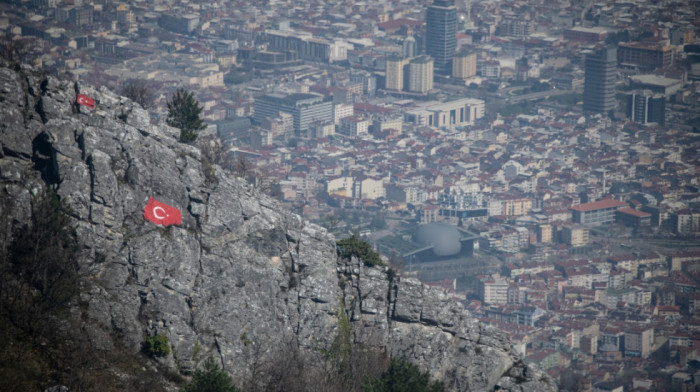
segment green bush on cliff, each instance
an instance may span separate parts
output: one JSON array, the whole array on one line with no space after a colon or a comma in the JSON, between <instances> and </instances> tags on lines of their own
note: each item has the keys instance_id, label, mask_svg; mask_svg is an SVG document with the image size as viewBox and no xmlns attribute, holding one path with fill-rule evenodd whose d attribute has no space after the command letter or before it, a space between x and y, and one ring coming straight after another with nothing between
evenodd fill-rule
<instances>
[{"instance_id":1,"label":"green bush on cliff","mask_svg":"<svg viewBox=\"0 0 700 392\"><path fill-rule=\"evenodd\" d=\"M363 392L401 392L405 391L420 392L444 392L445 388L443 383L439 381L431 381L430 376L428 372L422 373L416 365L407 361L397 358L393 358L388 370L381 375L381 378L371 377L362 387Z\"/></svg>"},{"instance_id":2,"label":"green bush on cliff","mask_svg":"<svg viewBox=\"0 0 700 392\"><path fill-rule=\"evenodd\" d=\"M180 390L180 392L240 392L240 390L234 385L230 376L216 364L212 358L208 358L204 364L204 368L195 371L191 380L186 387Z\"/></svg>"},{"instance_id":3,"label":"green bush on cliff","mask_svg":"<svg viewBox=\"0 0 700 392\"><path fill-rule=\"evenodd\" d=\"M365 241L354 235L351 237L337 241L337 248L339 256L345 258L349 258L353 256L357 257L363 261L367 266L385 266L385 263L381 259L379 254Z\"/></svg>"},{"instance_id":4,"label":"green bush on cliff","mask_svg":"<svg viewBox=\"0 0 700 392\"><path fill-rule=\"evenodd\" d=\"M147 337L143 345L143 349L146 354L152 357L162 357L167 356L170 352L169 340L167 336L158 334Z\"/></svg>"}]
</instances>

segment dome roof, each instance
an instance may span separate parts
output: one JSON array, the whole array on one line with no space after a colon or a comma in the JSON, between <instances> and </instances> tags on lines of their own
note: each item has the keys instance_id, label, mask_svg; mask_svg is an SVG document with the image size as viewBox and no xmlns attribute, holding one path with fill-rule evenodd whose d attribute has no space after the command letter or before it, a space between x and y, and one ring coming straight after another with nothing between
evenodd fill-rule
<instances>
[{"instance_id":1,"label":"dome roof","mask_svg":"<svg viewBox=\"0 0 700 392\"><path fill-rule=\"evenodd\" d=\"M424 246L433 246L433 251L436 256L451 256L459 253L461 249L461 245L460 238L462 237L458 229L453 226L438 222L422 225L416 232L413 237L414 241Z\"/></svg>"}]
</instances>

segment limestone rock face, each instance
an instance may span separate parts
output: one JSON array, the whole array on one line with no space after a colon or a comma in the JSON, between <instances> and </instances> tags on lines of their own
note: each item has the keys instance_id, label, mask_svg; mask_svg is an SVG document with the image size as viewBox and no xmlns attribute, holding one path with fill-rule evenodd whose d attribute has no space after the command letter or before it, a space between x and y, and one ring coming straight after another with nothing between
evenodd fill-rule
<instances>
[{"instance_id":1,"label":"limestone rock face","mask_svg":"<svg viewBox=\"0 0 700 392\"><path fill-rule=\"evenodd\" d=\"M415 280L396 277L384 268L368 267L358 260L338 259L334 239L326 230L282 209L276 201L216 166L205 164L198 149L178 142L178 131L163 124L151 125L148 113L136 104L105 89L39 76L28 67L18 71L0 66L0 180L4 234L29 219L32 196L51 186L70 206L84 250L83 264L90 272L91 285L81 294L91 325L88 338L103 345L116 335L136 353L146 336L157 333L168 335L174 355L172 365L187 374L209 356L217 357L234 379L249 377L256 364L272 358L276 347L292 344L305 353L330 345L337 333L341 301L349 319L354 342L406 358L441 379L451 390L470 391L502 390L519 391L554 391L557 387L541 371L527 366L510 348L509 338L502 332L479 323L456 302ZM150 196L181 210L182 225L161 227L145 220L142 212ZM75 104L78 92L96 99L94 110Z\"/></svg>"}]
</instances>

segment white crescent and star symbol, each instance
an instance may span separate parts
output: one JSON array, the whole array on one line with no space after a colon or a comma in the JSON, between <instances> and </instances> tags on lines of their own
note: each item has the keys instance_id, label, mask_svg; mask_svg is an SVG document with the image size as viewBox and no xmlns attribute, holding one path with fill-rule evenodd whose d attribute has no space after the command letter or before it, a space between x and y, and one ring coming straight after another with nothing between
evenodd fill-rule
<instances>
[{"instance_id":1,"label":"white crescent and star symbol","mask_svg":"<svg viewBox=\"0 0 700 392\"><path fill-rule=\"evenodd\" d=\"M158 201L151 197L149 197L148 204L144 207L143 214L143 218L157 225L163 225L167 226L172 225L180 225L182 222L181 211L177 208Z\"/></svg>"},{"instance_id":2,"label":"white crescent and star symbol","mask_svg":"<svg viewBox=\"0 0 700 392\"><path fill-rule=\"evenodd\" d=\"M164 208L159 206L155 206L152 211L154 216L158 219L163 219L167 216L166 212ZM158 211L162 211L162 215L160 215L156 212Z\"/></svg>"}]
</instances>

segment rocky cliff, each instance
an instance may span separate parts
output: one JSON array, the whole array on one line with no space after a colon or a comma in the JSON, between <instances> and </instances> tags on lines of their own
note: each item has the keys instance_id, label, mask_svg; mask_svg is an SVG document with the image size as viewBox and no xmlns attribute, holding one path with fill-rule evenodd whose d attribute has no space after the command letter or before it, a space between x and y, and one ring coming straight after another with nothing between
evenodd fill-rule
<instances>
[{"instance_id":1,"label":"rocky cliff","mask_svg":"<svg viewBox=\"0 0 700 392\"><path fill-rule=\"evenodd\" d=\"M5 230L29 220L32 195L51 186L71 208L84 255L81 262L89 272L90 288L79 295L89 321L88 338L108 349L115 335L135 353L147 335L168 335L174 354L168 364L186 374L213 355L236 380L251 377L256 365L280 354L278 348L292 345L302 353L313 353L330 346L338 333L339 313L344 310L349 322L353 344L406 358L445 382L449 389L464 391L551 391L557 388L542 372L525 364L510 348L508 335L475 321L459 304L416 280L392 276L387 269L337 257L334 239L326 230L284 210L276 201L216 166L206 164L197 148L177 142L178 131L162 124L151 125L148 113L132 102L107 90L39 75L33 69L0 69L0 188L9 204L4 204ZM182 210L182 225L163 228L145 220L142 212L150 196ZM95 109L75 104L78 92L96 100Z\"/></svg>"}]
</instances>

